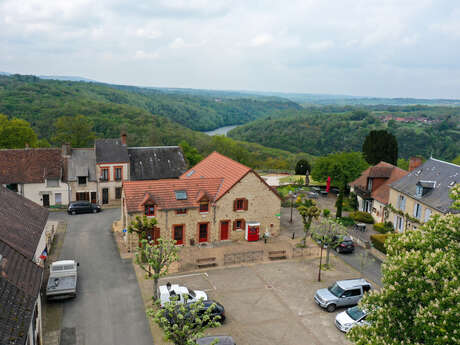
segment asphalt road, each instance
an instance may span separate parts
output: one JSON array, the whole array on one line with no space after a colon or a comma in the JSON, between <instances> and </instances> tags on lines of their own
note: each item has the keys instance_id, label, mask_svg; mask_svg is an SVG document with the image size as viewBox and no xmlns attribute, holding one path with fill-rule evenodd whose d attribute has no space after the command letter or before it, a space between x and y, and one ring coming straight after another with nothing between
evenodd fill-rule
<instances>
[{"instance_id":1,"label":"asphalt road","mask_svg":"<svg viewBox=\"0 0 460 345\"><path fill-rule=\"evenodd\" d=\"M351 266L362 273L363 277L371 280L381 286L382 286L381 277L381 261L372 255L365 249L359 246L355 245L355 249L354 253L340 254L336 254L338 257Z\"/></svg>"},{"instance_id":2,"label":"asphalt road","mask_svg":"<svg viewBox=\"0 0 460 345\"><path fill-rule=\"evenodd\" d=\"M77 298L55 303L64 303L60 345L125 345L129 344L144 345L152 345L153 341L147 320L135 273L130 260L121 260L116 245L114 238L110 230L112 222L119 218L119 208L106 210L98 214L86 214L70 216L62 212L50 214L50 219L65 221L68 225L60 259L75 259L79 262L78 293Z\"/></svg>"}]
</instances>

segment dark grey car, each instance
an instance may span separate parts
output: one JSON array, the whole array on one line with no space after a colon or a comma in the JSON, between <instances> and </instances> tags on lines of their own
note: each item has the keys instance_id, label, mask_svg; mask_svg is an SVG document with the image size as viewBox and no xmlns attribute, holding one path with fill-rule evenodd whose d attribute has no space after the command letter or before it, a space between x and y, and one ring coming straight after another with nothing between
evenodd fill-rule
<instances>
[{"instance_id":1,"label":"dark grey car","mask_svg":"<svg viewBox=\"0 0 460 345\"><path fill-rule=\"evenodd\" d=\"M231 336L217 335L215 336L208 336L197 339L196 342L199 345L208 345L212 343L217 339L218 339L216 345L237 345Z\"/></svg>"},{"instance_id":2,"label":"dark grey car","mask_svg":"<svg viewBox=\"0 0 460 345\"><path fill-rule=\"evenodd\" d=\"M97 204L93 204L87 201L78 201L74 202L71 202L69 205L67 210L68 214L72 214L73 215L81 213L96 213L101 211L101 207Z\"/></svg>"}]
</instances>

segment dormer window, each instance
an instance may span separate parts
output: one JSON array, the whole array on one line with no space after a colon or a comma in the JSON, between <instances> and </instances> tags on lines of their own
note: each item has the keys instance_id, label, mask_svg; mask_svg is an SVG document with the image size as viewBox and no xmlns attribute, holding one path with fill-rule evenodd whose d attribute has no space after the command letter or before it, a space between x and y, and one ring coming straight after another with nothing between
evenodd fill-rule
<instances>
[{"instance_id":1,"label":"dormer window","mask_svg":"<svg viewBox=\"0 0 460 345\"><path fill-rule=\"evenodd\" d=\"M150 215L150 217L155 216L155 206L153 205L146 205L144 206L145 214L145 215L149 217Z\"/></svg>"},{"instance_id":2,"label":"dormer window","mask_svg":"<svg viewBox=\"0 0 460 345\"><path fill-rule=\"evenodd\" d=\"M368 183L367 187L368 191L372 191L373 178L372 180L372 178L368 178Z\"/></svg>"},{"instance_id":3,"label":"dormer window","mask_svg":"<svg viewBox=\"0 0 460 345\"><path fill-rule=\"evenodd\" d=\"M423 193L423 187L420 185L416 185L416 197L422 197Z\"/></svg>"},{"instance_id":4,"label":"dormer window","mask_svg":"<svg viewBox=\"0 0 460 345\"><path fill-rule=\"evenodd\" d=\"M206 201L200 201L200 205L199 208L200 213L207 213L209 210L209 203L206 199Z\"/></svg>"}]
</instances>

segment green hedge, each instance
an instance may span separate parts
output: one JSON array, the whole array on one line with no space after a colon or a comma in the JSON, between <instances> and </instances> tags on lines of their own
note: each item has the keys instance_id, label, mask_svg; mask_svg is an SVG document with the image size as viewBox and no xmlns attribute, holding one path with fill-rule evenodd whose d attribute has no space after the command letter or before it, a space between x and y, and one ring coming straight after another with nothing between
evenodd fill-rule
<instances>
[{"instance_id":1,"label":"green hedge","mask_svg":"<svg viewBox=\"0 0 460 345\"><path fill-rule=\"evenodd\" d=\"M337 218L337 222L341 224L346 227L352 226L356 223L355 222L352 218L348 217L340 217L342 218Z\"/></svg>"},{"instance_id":2,"label":"green hedge","mask_svg":"<svg viewBox=\"0 0 460 345\"><path fill-rule=\"evenodd\" d=\"M356 222L361 222L371 224L375 223L374 222L374 220L371 214L366 212L358 211L353 211L355 212L351 212L349 216Z\"/></svg>"},{"instance_id":3,"label":"green hedge","mask_svg":"<svg viewBox=\"0 0 460 345\"><path fill-rule=\"evenodd\" d=\"M390 222L387 222L383 223L376 223L373 225L374 229L375 230L383 234L391 232L393 232L393 224Z\"/></svg>"},{"instance_id":4,"label":"green hedge","mask_svg":"<svg viewBox=\"0 0 460 345\"><path fill-rule=\"evenodd\" d=\"M390 234L374 234L370 236L370 239L374 247L383 253L387 254L386 253L385 242Z\"/></svg>"}]
</instances>

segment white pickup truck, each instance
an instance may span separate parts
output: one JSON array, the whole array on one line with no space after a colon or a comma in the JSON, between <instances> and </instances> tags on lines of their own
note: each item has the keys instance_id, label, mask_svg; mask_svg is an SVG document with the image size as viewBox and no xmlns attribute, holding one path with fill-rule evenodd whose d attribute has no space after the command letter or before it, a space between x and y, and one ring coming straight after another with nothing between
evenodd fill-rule
<instances>
[{"instance_id":1,"label":"white pickup truck","mask_svg":"<svg viewBox=\"0 0 460 345\"><path fill-rule=\"evenodd\" d=\"M172 284L172 285L168 283L167 285L163 285L158 287L159 293L160 303L161 307L164 307L165 303L170 301L172 297L178 296L179 298L177 302L181 304L185 302L184 296L187 295L187 302L197 302L200 298L207 301L207 295L204 291L196 290L190 290L184 286L180 286L177 284Z\"/></svg>"},{"instance_id":2,"label":"white pickup truck","mask_svg":"<svg viewBox=\"0 0 460 345\"><path fill-rule=\"evenodd\" d=\"M50 274L47 285L46 291L46 295L47 299L58 298L71 297L75 297L77 292L77 268L79 265L76 261L72 260L63 260L61 261L57 261L51 264L50 269Z\"/></svg>"}]
</instances>

